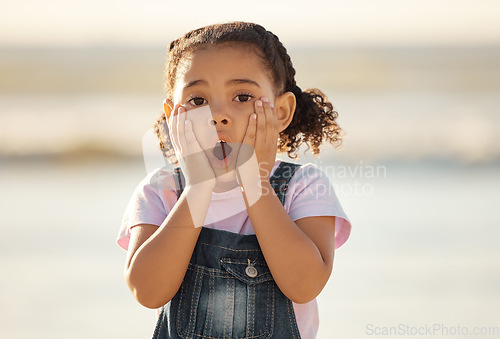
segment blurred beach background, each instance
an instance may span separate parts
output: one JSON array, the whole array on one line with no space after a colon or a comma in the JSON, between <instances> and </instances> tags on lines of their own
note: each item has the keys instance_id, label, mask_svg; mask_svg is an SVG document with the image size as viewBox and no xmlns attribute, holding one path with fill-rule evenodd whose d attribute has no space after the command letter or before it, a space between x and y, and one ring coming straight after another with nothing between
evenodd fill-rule
<instances>
[{"instance_id":1,"label":"blurred beach background","mask_svg":"<svg viewBox=\"0 0 500 339\"><path fill-rule=\"evenodd\" d=\"M327 94L339 112L339 122L346 133L342 151L325 148L320 159L301 153L300 162L314 162L330 176L353 226L350 240L337 251L332 277L318 299L320 310L320 339L371 337L392 331L393 336L454 337L467 333L469 337L500 338L500 235L498 207L500 156L500 3L493 1L319 1L309 8L304 3L255 1L244 5L222 0L217 5L196 1L176 5L162 2L56 1L42 3L33 1L5 3L0 19L0 338L150 338L155 322L155 313L135 303L123 280L124 251L114 244L121 218L133 189L151 167L162 163L150 141L144 143L148 155L145 164L143 141L160 110L163 99L163 71L167 43L187 31L208 24L233 20L256 21L277 34L288 48L297 72L297 82L301 88L319 87Z\"/></svg>"}]
</instances>

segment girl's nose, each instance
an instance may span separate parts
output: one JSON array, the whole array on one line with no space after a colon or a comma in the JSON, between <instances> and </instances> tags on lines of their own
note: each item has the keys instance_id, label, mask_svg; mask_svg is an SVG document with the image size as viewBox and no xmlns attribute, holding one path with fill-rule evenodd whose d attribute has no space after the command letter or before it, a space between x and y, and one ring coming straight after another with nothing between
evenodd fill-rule
<instances>
[{"instance_id":1,"label":"girl's nose","mask_svg":"<svg viewBox=\"0 0 500 339\"><path fill-rule=\"evenodd\" d=\"M210 124L212 125L216 125L221 123L224 124L224 125L228 123L228 120L225 118L221 119L211 119Z\"/></svg>"},{"instance_id":2,"label":"girl's nose","mask_svg":"<svg viewBox=\"0 0 500 339\"><path fill-rule=\"evenodd\" d=\"M210 106L212 116L209 122L211 126L212 125L226 125L230 122L230 118L228 112L230 108L226 105L223 103L217 103L213 102Z\"/></svg>"}]
</instances>

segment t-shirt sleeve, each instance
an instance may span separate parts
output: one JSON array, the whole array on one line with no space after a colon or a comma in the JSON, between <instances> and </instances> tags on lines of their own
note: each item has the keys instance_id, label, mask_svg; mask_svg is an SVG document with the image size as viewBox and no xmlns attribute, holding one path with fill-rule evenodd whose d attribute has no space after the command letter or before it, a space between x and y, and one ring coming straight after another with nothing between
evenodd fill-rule
<instances>
[{"instance_id":1,"label":"t-shirt sleeve","mask_svg":"<svg viewBox=\"0 0 500 339\"><path fill-rule=\"evenodd\" d=\"M130 239L130 229L135 226L141 224L151 224L159 226L161 225L177 200L174 181L171 172L157 169L146 176L136 187L127 205L122 221L117 240L117 244L127 251Z\"/></svg>"},{"instance_id":2,"label":"t-shirt sleeve","mask_svg":"<svg viewBox=\"0 0 500 339\"><path fill-rule=\"evenodd\" d=\"M351 224L340 203L337 197L330 179L319 168L312 164L308 164L300 167L291 178L285 202L285 208L293 221L306 217L319 216L335 216L335 248L338 248L346 242L350 234L351 228Z\"/></svg>"}]
</instances>

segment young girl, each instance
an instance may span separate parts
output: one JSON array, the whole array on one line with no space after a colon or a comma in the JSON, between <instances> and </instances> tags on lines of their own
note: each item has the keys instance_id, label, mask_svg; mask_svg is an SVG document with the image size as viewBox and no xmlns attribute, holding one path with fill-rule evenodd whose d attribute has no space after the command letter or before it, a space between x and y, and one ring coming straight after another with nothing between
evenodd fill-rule
<instances>
[{"instance_id":1,"label":"young girl","mask_svg":"<svg viewBox=\"0 0 500 339\"><path fill-rule=\"evenodd\" d=\"M318 328L318 311L316 300L331 274L335 249L347 240L351 227L327 177L312 164L301 166L276 159L277 152L286 152L293 158L302 142L307 144L318 155L320 143L326 141L339 146L341 130L336 121L337 114L324 94L317 89L302 91L295 83L295 71L285 48L274 34L255 24L236 22L209 26L192 31L169 45L164 112L155 125L163 154L179 166L175 170L158 169L149 174L137 187L127 208L117 243L128 251L125 272L126 282L138 302L149 308L160 308L154 338L315 338Z\"/></svg>"}]
</instances>

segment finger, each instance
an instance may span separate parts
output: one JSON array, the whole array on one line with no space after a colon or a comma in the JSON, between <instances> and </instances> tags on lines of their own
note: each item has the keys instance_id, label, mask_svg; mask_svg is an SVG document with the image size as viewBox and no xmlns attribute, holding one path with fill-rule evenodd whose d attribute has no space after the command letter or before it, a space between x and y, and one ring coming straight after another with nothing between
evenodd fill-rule
<instances>
[{"instance_id":1,"label":"finger","mask_svg":"<svg viewBox=\"0 0 500 339\"><path fill-rule=\"evenodd\" d=\"M238 162L240 165L247 162L255 153L255 144L257 124L257 117L255 113L250 115L246 132L241 145L238 152Z\"/></svg>"},{"instance_id":2,"label":"finger","mask_svg":"<svg viewBox=\"0 0 500 339\"><path fill-rule=\"evenodd\" d=\"M177 117L178 117L177 124L178 138L179 142L180 150L183 156L184 157L188 155L187 150L188 150L185 132L186 111L184 107L179 107Z\"/></svg>"},{"instance_id":3,"label":"finger","mask_svg":"<svg viewBox=\"0 0 500 339\"><path fill-rule=\"evenodd\" d=\"M188 149L188 153L191 154L202 151L201 147L193 131L192 121L188 120L185 120L185 131L186 141Z\"/></svg>"},{"instance_id":4,"label":"finger","mask_svg":"<svg viewBox=\"0 0 500 339\"><path fill-rule=\"evenodd\" d=\"M274 122L274 115L273 108L266 97L263 97L262 102L263 100L263 106L265 114L266 126L265 139L266 145L270 143L273 139L275 123Z\"/></svg>"},{"instance_id":5,"label":"finger","mask_svg":"<svg viewBox=\"0 0 500 339\"><path fill-rule=\"evenodd\" d=\"M255 148L259 148L261 144L265 143L266 123L265 114L263 106L263 102L261 100L257 100L255 109L257 118L256 123L256 129L255 144L254 142Z\"/></svg>"},{"instance_id":6,"label":"finger","mask_svg":"<svg viewBox=\"0 0 500 339\"><path fill-rule=\"evenodd\" d=\"M174 130L176 126L174 123L174 118L176 118L178 109L180 106L181 105L177 105L168 116L166 115L168 117L167 122L167 123L169 130L175 131Z\"/></svg>"},{"instance_id":7,"label":"finger","mask_svg":"<svg viewBox=\"0 0 500 339\"><path fill-rule=\"evenodd\" d=\"M273 125L273 129L274 137L277 137L278 133L279 135L278 123L278 119L277 112L275 108L273 103L270 103L271 111L272 109Z\"/></svg>"},{"instance_id":8,"label":"finger","mask_svg":"<svg viewBox=\"0 0 500 339\"><path fill-rule=\"evenodd\" d=\"M178 109L181 107L180 105L176 105L172 111L171 111L169 115L165 115L167 116L167 121L169 125L169 128L172 125L173 119L178 113Z\"/></svg>"},{"instance_id":9,"label":"finger","mask_svg":"<svg viewBox=\"0 0 500 339\"><path fill-rule=\"evenodd\" d=\"M168 123L169 133L170 139L176 153L179 151L178 135L177 130L177 115L175 114L176 110L174 110L174 114L171 115Z\"/></svg>"},{"instance_id":10,"label":"finger","mask_svg":"<svg viewBox=\"0 0 500 339\"><path fill-rule=\"evenodd\" d=\"M248 124L246 132L244 137L242 143L249 145L253 147L255 146L255 141L257 129L257 115L254 113L250 115Z\"/></svg>"}]
</instances>

